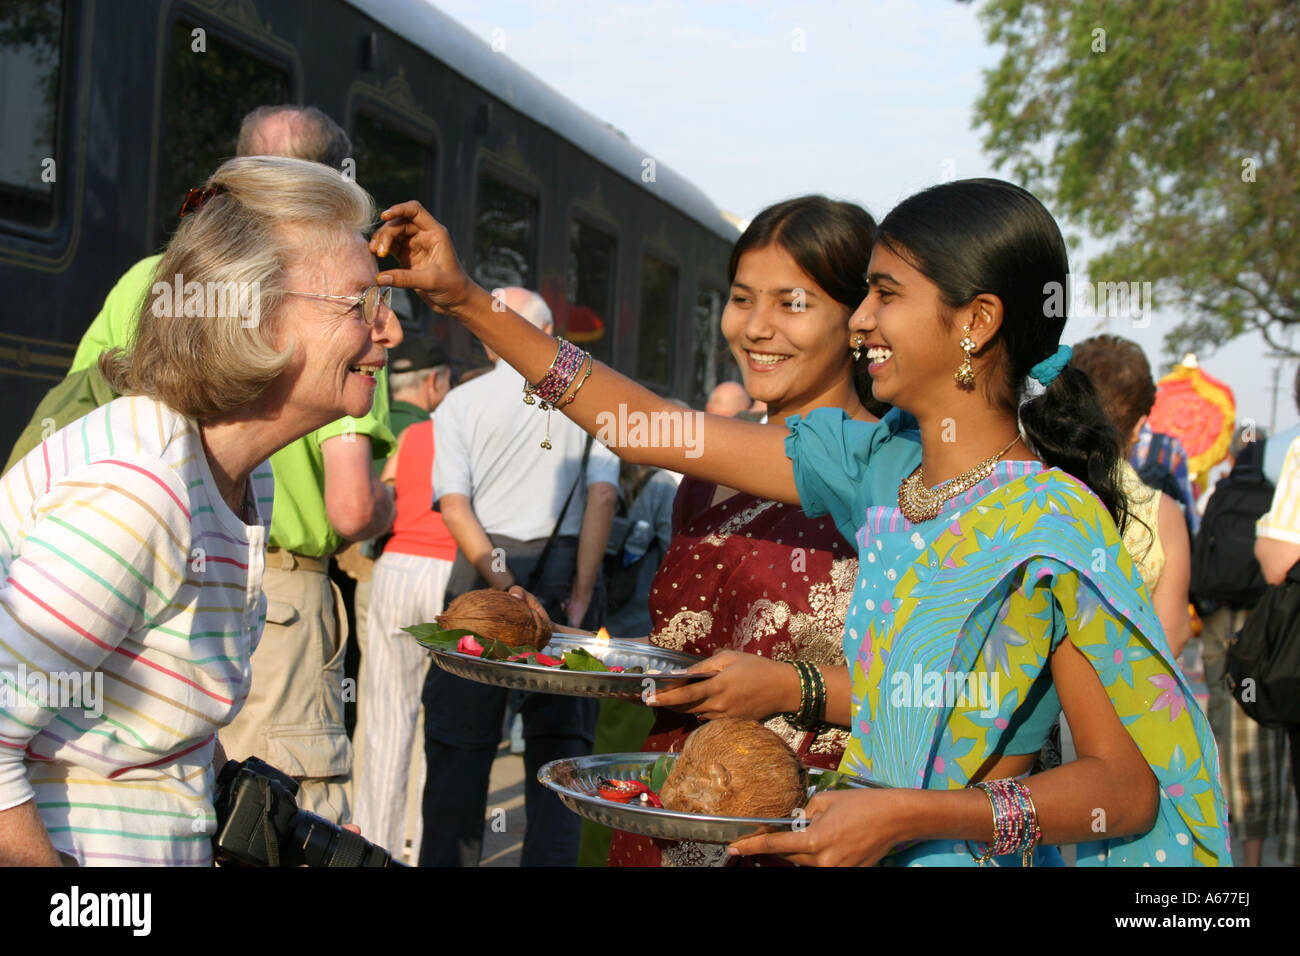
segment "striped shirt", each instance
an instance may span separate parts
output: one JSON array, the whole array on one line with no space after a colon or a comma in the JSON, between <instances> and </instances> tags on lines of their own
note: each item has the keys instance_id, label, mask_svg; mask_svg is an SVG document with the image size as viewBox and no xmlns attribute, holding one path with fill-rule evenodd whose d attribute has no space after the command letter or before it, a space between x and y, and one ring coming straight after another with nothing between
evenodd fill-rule
<instances>
[{"instance_id":1,"label":"striped shirt","mask_svg":"<svg viewBox=\"0 0 1300 956\"><path fill-rule=\"evenodd\" d=\"M1256 536L1300 545L1300 438L1296 438L1289 446L1269 511L1257 521Z\"/></svg>"},{"instance_id":2,"label":"striped shirt","mask_svg":"<svg viewBox=\"0 0 1300 956\"><path fill-rule=\"evenodd\" d=\"M274 483L268 463L257 467L249 483L249 504L258 524L247 525L224 503L209 467L196 424L153 399L136 396L113 400L48 438L0 478L0 811L34 799L54 847L85 865L211 863L213 752L216 731L232 719L249 694L251 652L261 634L267 604L260 588Z\"/></svg>"}]
</instances>

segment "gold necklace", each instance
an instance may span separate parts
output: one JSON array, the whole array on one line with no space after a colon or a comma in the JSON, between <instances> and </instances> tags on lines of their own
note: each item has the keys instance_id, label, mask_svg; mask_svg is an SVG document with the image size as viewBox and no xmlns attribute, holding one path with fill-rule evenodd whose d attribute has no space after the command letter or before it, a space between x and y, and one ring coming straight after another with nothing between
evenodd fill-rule
<instances>
[{"instance_id":1,"label":"gold necklace","mask_svg":"<svg viewBox=\"0 0 1300 956\"><path fill-rule=\"evenodd\" d=\"M997 463L1021 438L1018 434L1008 445L990 458L932 490L926 486L921 465L900 484L898 499L900 509L909 522L915 524L930 520L937 516L947 501L968 490L989 476Z\"/></svg>"}]
</instances>

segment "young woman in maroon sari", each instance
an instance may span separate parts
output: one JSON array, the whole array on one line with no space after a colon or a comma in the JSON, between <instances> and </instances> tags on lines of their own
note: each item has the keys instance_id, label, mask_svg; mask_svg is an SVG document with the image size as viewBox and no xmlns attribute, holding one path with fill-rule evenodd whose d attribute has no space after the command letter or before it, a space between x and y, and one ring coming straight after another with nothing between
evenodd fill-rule
<instances>
[{"instance_id":1,"label":"young woman in maroon sari","mask_svg":"<svg viewBox=\"0 0 1300 956\"><path fill-rule=\"evenodd\" d=\"M810 519L798 508L687 477L682 482L674 505L673 540L652 586L649 602L653 623L651 644L710 658L723 670L745 671L746 654L781 661L805 660L826 667L843 667L842 633L857 573L856 550L840 536L830 518ZM852 417L872 421L881 409L870 397L870 382L857 371L847 319L867 295L866 274L876 227L870 215L856 205L810 196L783 202L759 213L736 244L730 260L731 296L722 317L722 330L741 369L748 394L767 403L770 421L828 406L844 408ZM657 840L616 831L611 845L609 865L705 864L725 861L725 848ZM847 742L847 729L826 724L802 731L778 714L765 720L809 766L835 769ZM687 736L711 715L693 705L676 710L660 709L643 751L680 751ZM798 674L793 665L779 672L797 688Z\"/></svg>"}]
</instances>

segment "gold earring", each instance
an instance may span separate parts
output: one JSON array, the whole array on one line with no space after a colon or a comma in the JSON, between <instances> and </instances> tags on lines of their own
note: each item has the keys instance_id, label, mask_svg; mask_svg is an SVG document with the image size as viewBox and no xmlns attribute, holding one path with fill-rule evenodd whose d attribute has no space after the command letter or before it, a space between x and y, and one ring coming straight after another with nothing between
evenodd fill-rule
<instances>
[{"instance_id":1,"label":"gold earring","mask_svg":"<svg viewBox=\"0 0 1300 956\"><path fill-rule=\"evenodd\" d=\"M960 388L968 391L974 388L975 380L974 371L971 362L971 356L977 348L977 343L969 336L970 328L969 324L963 328L964 336L959 345L966 354L963 362L954 375L955 380Z\"/></svg>"},{"instance_id":2,"label":"gold earring","mask_svg":"<svg viewBox=\"0 0 1300 956\"><path fill-rule=\"evenodd\" d=\"M852 338L851 342L852 348L852 353L854 361L859 361L861 358L864 341L863 337L859 334L855 334Z\"/></svg>"}]
</instances>

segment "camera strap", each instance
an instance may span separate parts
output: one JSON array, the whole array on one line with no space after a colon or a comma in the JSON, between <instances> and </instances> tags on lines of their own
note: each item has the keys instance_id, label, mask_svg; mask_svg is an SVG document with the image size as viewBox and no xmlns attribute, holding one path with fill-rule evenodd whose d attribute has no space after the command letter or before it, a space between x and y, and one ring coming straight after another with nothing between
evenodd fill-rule
<instances>
[{"instance_id":1,"label":"camera strap","mask_svg":"<svg viewBox=\"0 0 1300 956\"><path fill-rule=\"evenodd\" d=\"M258 776L257 781L262 792L263 803L262 828L270 867L277 868L281 866L278 842L278 835L272 823L271 809L276 799L272 791L272 781L266 777Z\"/></svg>"}]
</instances>

